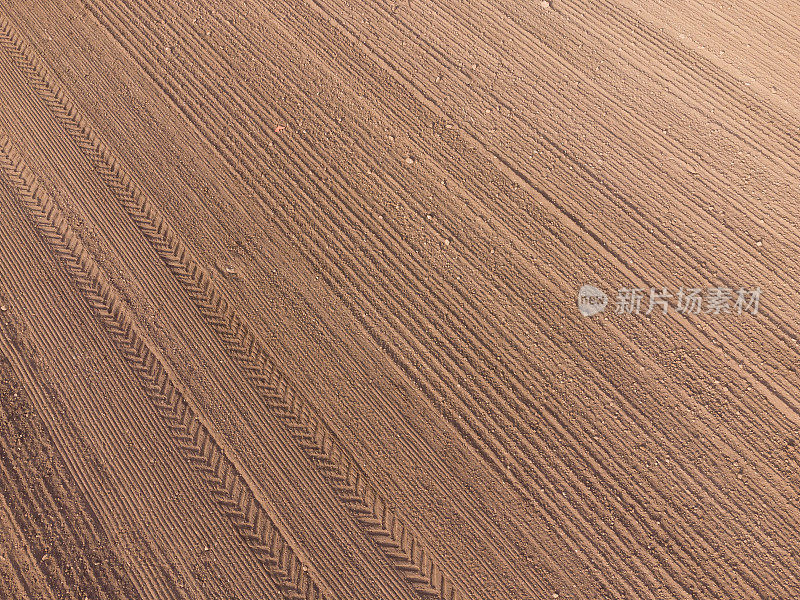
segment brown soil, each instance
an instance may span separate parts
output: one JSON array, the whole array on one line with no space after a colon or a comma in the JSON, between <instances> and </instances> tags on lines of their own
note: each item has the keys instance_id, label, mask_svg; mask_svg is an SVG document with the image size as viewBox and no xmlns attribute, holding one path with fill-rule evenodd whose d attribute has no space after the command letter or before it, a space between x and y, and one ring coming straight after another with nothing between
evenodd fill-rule
<instances>
[{"instance_id":1,"label":"brown soil","mask_svg":"<svg viewBox=\"0 0 800 600\"><path fill-rule=\"evenodd\" d=\"M5 598L140 598L91 509L73 481L69 479L68 470L56 453L52 442L31 401L30 392L20 381L8 359L4 355L0 360L0 504L0 518L3 533L0 560L0 595Z\"/></svg>"},{"instance_id":2,"label":"brown soil","mask_svg":"<svg viewBox=\"0 0 800 600\"><path fill-rule=\"evenodd\" d=\"M798 282L800 173L800 12L785 2L727 4L644 0L539 1L145 0L7 0L0 7L0 547L0 598L260 599L749 599L800 598L800 403ZM679 287L762 289L758 314L615 314L616 289ZM612 298L604 314L582 317L575 300L583 284L601 286Z\"/></svg>"}]
</instances>

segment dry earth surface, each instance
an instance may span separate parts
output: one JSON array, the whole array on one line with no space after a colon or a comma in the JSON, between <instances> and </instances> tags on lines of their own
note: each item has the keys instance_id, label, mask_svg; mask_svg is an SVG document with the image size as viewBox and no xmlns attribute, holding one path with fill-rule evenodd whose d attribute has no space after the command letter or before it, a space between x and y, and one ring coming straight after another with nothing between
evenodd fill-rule
<instances>
[{"instance_id":1,"label":"dry earth surface","mask_svg":"<svg viewBox=\"0 0 800 600\"><path fill-rule=\"evenodd\" d=\"M0 598L18 600L279 600L800 599L800 226L800 4L791 1L575 0L0 0ZM758 311L616 313L616 289L760 288ZM583 284L598 286L611 296L605 312L584 318L575 300Z\"/></svg>"}]
</instances>

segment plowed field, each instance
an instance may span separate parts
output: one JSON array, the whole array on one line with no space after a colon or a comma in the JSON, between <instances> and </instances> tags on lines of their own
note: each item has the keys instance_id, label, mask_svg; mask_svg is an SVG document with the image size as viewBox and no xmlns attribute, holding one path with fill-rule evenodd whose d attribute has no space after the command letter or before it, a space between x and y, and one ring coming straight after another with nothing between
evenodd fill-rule
<instances>
[{"instance_id":1,"label":"plowed field","mask_svg":"<svg viewBox=\"0 0 800 600\"><path fill-rule=\"evenodd\" d=\"M1 0L0 5L0 598L19 600L305 600L800 599L800 5L774 0L758 3L661 0L364 0Z\"/></svg>"}]
</instances>

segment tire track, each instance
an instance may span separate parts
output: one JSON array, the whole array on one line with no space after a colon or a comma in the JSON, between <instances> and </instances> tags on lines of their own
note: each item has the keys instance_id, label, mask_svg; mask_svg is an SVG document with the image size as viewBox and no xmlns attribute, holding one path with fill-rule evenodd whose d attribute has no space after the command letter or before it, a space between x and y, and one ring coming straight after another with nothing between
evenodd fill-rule
<instances>
[{"instance_id":1,"label":"tire track","mask_svg":"<svg viewBox=\"0 0 800 600\"><path fill-rule=\"evenodd\" d=\"M262 199L270 197L253 178L252 167L242 168L237 159L232 156L231 152L215 140L215 136L208 129L208 125L204 123L195 110L187 105L185 101L177 97L155 76L163 90L202 132L206 138L241 176L250 185L254 185L257 192ZM448 418L455 428L463 434L466 430L464 424L469 423L469 427L481 432L475 440L471 442L480 454L499 466L503 463L496 457L508 454L505 450L496 447L491 453L487 454L484 448L484 443L481 439L486 439L487 434L485 426L479 423L475 416L468 411L458 409L459 413L455 420L452 416ZM337 278L333 275L326 275L326 279L340 298L353 312L369 332L370 326L363 315L359 317L360 312L358 308L354 307L351 300L341 292L341 283L329 277ZM429 397L435 398L443 389L442 385L434 382L436 393L432 392L431 385L424 380L420 375L409 369L407 363L403 368L413 381L423 389ZM326 246L318 239L313 245L309 246L307 241L302 242L309 250L311 258L321 267L322 272L326 273L330 266L337 263L326 260L317 257L317 252L313 249ZM579 554L583 553L579 548L591 545L588 539L584 538L577 542L571 542L571 547ZM349 272L344 281L358 281L358 277L352 273L352 265L346 265ZM346 262L350 262L346 251L341 250L335 254L341 259L345 258ZM402 366L404 362L397 354L390 351L390 356ZM615 566L606 568L606 572L624 568L623 563L616 563ZM125 47L129 47L124 37L115 34L116 39ZM443 375L451 380L448 384L452 390L455 383L450 375ZM570 520L575 516L568 516L573 509L569 509L563 518ZM103 22L104 16L95 10L95 15ZM476 410L479 415L485 410L477 405ZM552 524L556 526L557 520L548 514L548 518L553 518ZM554 508L557 514L563 514L562 509ZM420 317L412 317L408 323L412 323ZM500 473L507 473L506 468L501 466ZM368 291L363 288L359 292L371 295ZM418 348L418 352L425 349ZM418 347L419 342L414 342ZM597 573L603 573L599 569ZM148 70L151 74L153 70ZM403 309L398 309L401 313ZM583 534L578 534L580 538ZM495 451L498 455L494 456Z\"/></svg>"},{"instance_id":2,"label":"tire track","mask_svg":"<svg viewBox=\"0 0 800 600\"><path fill-rule=\"evenodd\" d=\"M219 22L221 26L224 26L224 21L221 21ZM445 238L445 234L449 232L442 232L443 238L443 239ZM436 227L436 223L434 223L431 225L435 228Z\"/></svg>"},{"instance_id":3,"label":"tire track","mask_svg":"<svg viewBox=\"0 0 800 600\"><path fill-rule=\"evenodd\" d=\"M128 223L128 217L124 212L110 211L113 216L113 221L104 221L109 215L104 213L105 209L104 205L114 204L114 197L110 194L106 194L107 191L102 180L98 178L96 190L92 187L71 189L68 179L64 184L70 191L72 198L78 198L82 195L91 196L93 200L97 200L98 212L91 209L85 210L94 203L88 200L82 211L99 230L108 231L116 231L117 235L114 241L123 257L131 252L145 253L147 260L142 266L147 270L161 271L161 266L159 258L155 252L150 252L145 238L140 239L139 233L132 223ZM327 553L340 553L344 560L353 560L349 550L349 543L368 546L370 556L368 564L356 564L357 568L348 573L348 577L352 577L353 573L362 571L378 582L386 581L386 587L381 589L381 596L391 590L395 596L410 597L417 594L402 576L402 572L398 572L396 577L390 577L391 565L383 560L379 551L372 547L372 541L367 538L362 539L358 531L358 523L346 518L346 527L353 530L350 536L357 536L344 541L348 546L325 549L316 548ZM315 487L319 489L319 496L315 498L313 489L309 497L307 491L299 495L312 499L307 503L313 508L318 502L322 511L322 504L328 505L331 501L339 502L333 491L326 487L322 478L311 476L319 474L310 468L302 456L296 456L301 460L301 464L295 464L295 453L281 451L287 446L294 448L294 443L288 436L285 441L279 436L280 443L270 446L264 444L260 447L270 454L270 460L274 461L274 468L282 469L287 465L300 469L307 473L299 477L306 480L303 484L312 481ZM63 157L69 155L83 164L85 156L69 137L63 135L61 124L46 110L46 106L38 106L40 102L36 95L31 94L30 99L37 109L42 108L41 114L37 111L42 121L47 121L50 127L42 127L42 131L38 131L32 135L34 140L38 137L53 137L50 148L46 153ZM247 398L246 402L241 406L247 406L247 412L242 412L239 416L248 421L245 428L250 429L250 419L255 419L260 407L250 398L257 395L251 393L248 384L241 382L236 374L235 362L221 372L216 372L217 379L213 382L233 399L237 402L242 399ZM185 297L177 285L172 292L165 292L163 287L164 281L157 278L151 280L145 273L141 282L142 288L150 288L156 296L166 294L170 295L175 294L182 300L177 301L175 307L163 306L164 310L161 314L165 320L175 321L180 319L176 312L184 312L188 310L192 315L191 319L195 319L194 315L195 311L190 309L189 299ZM291 529L297 539L304 535L306 539L319 536L319 527L314 520L305 520L296 525L297 529ZM207 328L201 318L196 318L202 335L198 342L202 347L209 346L216 346L215 337L212 331L205 332ZM121 290L122 294L126 294L130 305L142 306L137 301L136 292L129 289L124 284ZM271 435L276 428L280 432L282 425L279 419L262 424L269 430L264 432ZM89 177L94 182L95 178L91 172L91 166L88 162L85 166L87 170L80 169L78 179ZM16 67L12 64L7 63L3 53L0 73L4 67L16 71ZM20 90L28 91L27 84L20 79L15 83ZM169 290L173 282L171 273L164 271ZM337 519L341 519L345 517L343 509L341 513L336 509ZM115 230L118 224L123 227L124 233ZM416 561L421 558L421 553L417 552ZM106 272L111 272L114 267L110 265ZM254 467L255 472L262 474L258 467ZM99 250L94 253L99 256L103 252ZM258 432L258 427L252 427L253 431ZM142 298L151 292L143 292ZM249 455L248 460L252 462L253 457ZM391 539L385 546L391 546ZM316 565L320 565L316 560L312 559ZM298 523L295 515L293 522ZM345 506L337 505L337 509L341 506L342 510ZM18 145L22 146L23 142L19 141ZM322 516L325 512L318 513L314 512ZM78 186L78 181L72 184ZM192 334L198 334L196 329ZM181 335L179 329L176 334ZM228 360L223 360L226 365ZM194 323L189 327L195 327ZM401 538L400 543L405 542ZM342 583L338 581L340 588ZM242 439L237 436L237 440ZM434 569L434 578L436 573Z\"/></svg>"},{"instance_id":4,"label":"tire track","mask_svg":"<svg viewBox=\"0 0 800 600\"><path fill-rule=\"evenodd\" d=\"M208 427L204 424L140 332L129 310L85 248L52 200L5 136L0 135L0 168L28 213L32 223L71 276L74 283L139 379L143 388L154 401L159 415L187 460L202 476L221 509L247 546L252 550L270 574L277 588L287 600L324 600L331 597L323 592L305 564L276 525L241 470L221 447Z\"/></svg>"},{"instance_id":5,"label":"tire track","mask_svg":"<svg viewBox=\"0 0 800 600\"><path fill-rule=\"evenodd\" d=\"M65 92L44 69L42 64L8 27L8 23L0 20L0 37L4 33L41 83L35 90L85 155L92 166L187 293L236 364L265 403L286 424L286 430L318 468L339 499L410 584L422 595L447 600L458 600L463 597L420 538L393 509L387 499L370 480L338 437L305 397L295 391L282 375L263 343L218 290L209 273L195 258L127 173L66 96Z\"/></svg>"},{"instance_id":6,"label":"tire track","mask_svg":"<svg viewBox=\"0 0 800 600\"><path fill-rule=\"evenodd\" d=\"M89 527L100 533L111 526L105 518L117 512L110 509L105 495L91 492L98 489L108 493L115 489L104 469L99 466L99 459L84 441L71 415L56 407L53 403L63 403L62 393L53 384L52 377L42 371L38 362L39 349L31 347L27 338L20 333L30 326L20 320L16 310L4 312L0 328L0 355L5 355L18 379L25 382L25 390L30 400L30 405L40 415L41 429L49 433L53 448L63 449L59 454L65 466L64 472L73 476L74 482L74 495L85 498L84 504L88 512ZM130 579L135 579L135 586L142 597L164 600L188 600L186 594L180 590L173 573L169 572L169 564L160 549L148 539L138 549L134 556L148 558L134 563L128 563ZM9 232L2 226L7 224L4 219L0 221L0 236L9 236ZM117 539L115 546L130 548L130 542ZM134 513L137 508L128 505L122 510ZM133 592L125 592L126 600L137 597ZM55 328L55 324L46 319L43 326ZM153 582L153 577L164 583L164 588ZM4 270L4 275L13 277L18 274ZM111 392L104 388L100 393L110 397ZM143 576L142 570L150 567L154 569ZM62 470L52 469L56 474ZM3 186L4 195L8 186ZM29 440L34 436L26 435Z\"/></svg>"},{"instance_id":7,"label":"tire track","mask_svg":"<svg viewBox=\"0 0 800 600\"><path fill-rule=\"evenodd\" d=\"M774 317L768 307L765 307L763 312L770 317L771 322L778 328L778 333L775 334L777 339L785 346L793 347L793 342L789 339L792 334L783 321ZM785 393L775 389L770 389L774 394L782 400L786 400L788 405L791 406L791 402L787 402L792 393L791 390L795 388L791 385L788 389L788 395ZM612 195L608 198L610 199L618 198L619 194L613 190L608 190L604 190ZM574 215L571 215L570 218L574 218L575 222L579 224L581 223L581 219ZM762 385L770 387L770 384L762 379L758 382ZM537 191L546 194L546 191L537 189ZM597 241L601 238L595 236ZM622 261L621 265L625 265L624 261ZM614 257L620 260L618 256ZM553 201L551 197L549 201Z\"/></svg>"}]
</instances>

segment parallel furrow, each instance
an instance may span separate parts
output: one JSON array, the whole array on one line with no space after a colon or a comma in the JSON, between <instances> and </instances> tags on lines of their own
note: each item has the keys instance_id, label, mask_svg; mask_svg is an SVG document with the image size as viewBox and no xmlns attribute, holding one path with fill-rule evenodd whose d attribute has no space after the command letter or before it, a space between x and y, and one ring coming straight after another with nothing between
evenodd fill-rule
<instances>
[{"instance_id":1,"label":"parallel furrow","mask_svg":"<svg viewBox=\"0 0 800 600\"><path fill-rule=\"evenodd\" d=\"M66 220L61 212L5 136L0 136L0 171L5 175L41 236L64 265L77 287L133 371L138 375L143 388L153 401L159 414L190 464L201 463L207 468L197 469L209 486L212 493L241 537L266 567L276 586L288 600L323 600L325 595L249 486L248 482L218 443L144 338L125 304ZM216 445L216 456L213 462L204 449ZM224 472L229 484L218 477Z\"/></svg>"},{"instance_id":2,"label":"parallel furrow","mask_svg":"<svg viewBox=\"0 0 800 600\"><path fill-rule=\"evenodd\" d=\"M34 88L67 131L171 272L185 289L248 381L262 398L285 423L287 430L328 481L339 498L389 559L421 595L446 600L456 600L462 596L417 534L391 509L388 501L369 480L351 454L305 398L295 391L278 371L265 346L220 293L207 270L197 261L114 156L77 111L60 86L45 70L41 63L19 37L12 33L7 22L0 21L0 44L5 37L13 47L13 52L28 74ZM186 408L168 416L173 421L170 425L191 448L186 458L215 481L219 472L212 464L221 456L204 431L198 429L190 435L191 427L185 420L193 418ZM158 395L177 392L164 389L168 381L154 355L149 355L139 369L149 391ZM121 301L107 300L116 318L121 319ZM112 326L119 333L133 330L121 325ZM136 341L128 339L128 346L137 355ZM170 397L168 405L175 406L175 400Z\"/></svg>"},{"instance_id":3,"label":"parallel furrow","mask_svg":"<svg viewBox=\"0 0 800 600\"><path fill-rule=\"evenodd\" d=\"M26 550L36 562L34 569L42 574L48 588L29 595L30 599L38 597L81 598L89 596L100 599L140 598L122 569L104 546L105 541L90 516L91 509L77 490L71 487L62 471L63 467L50 452L50 444L36 414L32 414L27 388L17 377L4 356L0 355L0 480L0 492L12 518L26 541ZM19 582L24 585L26 577L19 573ZM11 531L3 542L11 542ZM11 549L14 554L23 549Z\"/></svg>"},{"instance_id":4,"label":"parallel furrow","mask_svg":"<svg viewBox=\"0 0 800 600\"><path fill-rule=\"evenodd\" d=\"M307 435L309 435L308 432L304 433L301 436L304 440ZM202 294L202 290L198 289L197 292L198 294ZM208 315L209 321L213 320L213 317L209 316ZM172 261L177 264L181 261ZM169 246L164 246L165 248ZM222 322L221 325L223 325ZM239 333L235 334L238 335L238 334ZM198 296L201 297L203 296Z\"/></svg>"}]
</instances>

